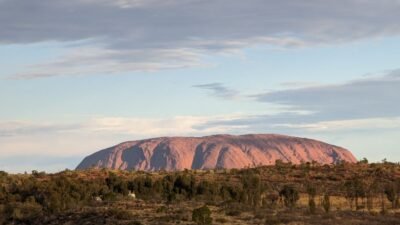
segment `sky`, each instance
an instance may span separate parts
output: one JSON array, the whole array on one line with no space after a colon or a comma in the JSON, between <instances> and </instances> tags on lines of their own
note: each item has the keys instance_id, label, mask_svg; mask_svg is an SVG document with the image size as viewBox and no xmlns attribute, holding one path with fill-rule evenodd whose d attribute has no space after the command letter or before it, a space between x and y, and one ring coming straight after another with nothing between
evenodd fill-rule
<instances>
[{"instance_id":1,"label":"sky","mask_svg":"<svg viewBox=\"0 0 400 225\"><path fill-rule=\"evenodd\" d=\"M247 0L4 0L0 0L0 170L17 173L34 170L53 172L74 168L87 154L130 140L163 136L201 136L215 134L277 133L316 139L350 149L358 159L400 161L400 15L400 0L340 0L336 1L314 0Z\"/></svg>"}]
</instances>

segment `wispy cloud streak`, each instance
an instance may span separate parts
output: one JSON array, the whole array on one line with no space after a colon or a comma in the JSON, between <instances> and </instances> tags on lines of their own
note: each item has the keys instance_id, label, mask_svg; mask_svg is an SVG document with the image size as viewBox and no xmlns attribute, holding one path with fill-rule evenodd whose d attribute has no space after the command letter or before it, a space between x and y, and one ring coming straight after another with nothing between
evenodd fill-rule
<instances>
[{"instance_id":1,"label":"wispy cloud streak","mask_svg":"<svg viewBox=\"0 0 400 225\"><path fill-rule=\"evenodd\" d=\"M393 117L400 116L400 97L399 93L400 87L400 71L394 71L384 76L361 79L341 84L312 86L301 88L289 89L258 94L253 96L255 100L266 103L279 104L291 107L294 109L310 111L314 113L313 117L317 120L321 121L328 120L334 120L357 119L370 118Z\"/></svg>"},{"instance_id":2,"label":"wispy cloud streak","mask_svg":"<svg viewBox=\"0 0 400 225\"><path fill-rule=\"evenodd\" d=\"M230 100L234 99L238 97L239 93L237 90L226 88L223 84L219 83L211 83L207 84L193 85L193 87L201 89L206 90L213 96L219 98L226 99L230 99Z\"/></svg>"}]
</instances>

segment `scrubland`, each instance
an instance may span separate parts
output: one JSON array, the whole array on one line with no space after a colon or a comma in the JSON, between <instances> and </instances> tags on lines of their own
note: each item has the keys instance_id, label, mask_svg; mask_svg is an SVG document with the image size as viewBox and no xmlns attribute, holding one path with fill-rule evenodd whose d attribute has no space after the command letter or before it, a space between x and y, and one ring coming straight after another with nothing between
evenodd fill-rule
<instances>
[{"instance_id":1,"label":"scrubland","mask_svg":"<svg viewBox=\"0 0 400 225\"><path fill-rule=\"evenodd\" d=\"M335 224L400 224L400 164L385 162L371 164L364 160L356 164L342 163L335 165L320 165L316 163L306 163L295 165L278 161L275 166L263 166L255 168L235 169L221 169L202 171L177 171L173 172L115 171L104 169L92 169L80 171L67 170L54 174L34 171L28 174L8 174L0 171L0 224L176 224ZM129 194L134 192L136 199Z\"/></svg>"}]
</instances>

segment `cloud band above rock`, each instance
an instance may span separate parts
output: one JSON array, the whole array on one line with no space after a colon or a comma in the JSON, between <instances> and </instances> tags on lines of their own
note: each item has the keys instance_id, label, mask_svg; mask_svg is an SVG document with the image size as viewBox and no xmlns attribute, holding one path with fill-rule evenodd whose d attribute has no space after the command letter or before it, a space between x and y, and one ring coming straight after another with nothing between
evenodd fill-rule
<instances>
[{"instance_id":1,"label":"cloud band above rock","mask_svg":"<svg viewBox=\"0 0 400 225\"><path fill-rule=\"evenodd\" d=\"M249 1L229 0L166 0L120 0L116 1L106 0L97 1L89 0L0 0L0 44L28 44L42 42L55 42L69 43L79 41L85 41L83 53L77 48L73 48L75 59L68 52L60 59L43 64L36 65L25 72L11 75L15 78L30 78L69 75L77 75L82 70L84 74L115 73L138 71L150 71L164 69L198 66L202 55L230 52L256 45L265 45L293 47L343 43L369 38L398 35L400 31L400 3L396 0L373 1L369 0L347 0L337 1L309 0L292 1L288 0L278 1L253 0ZM96 57L91 56L92 51L97 51ZM183 60L189 55L189 60ZM94 65L104 65L98 68Z\"/></svg>"}]
</instances>

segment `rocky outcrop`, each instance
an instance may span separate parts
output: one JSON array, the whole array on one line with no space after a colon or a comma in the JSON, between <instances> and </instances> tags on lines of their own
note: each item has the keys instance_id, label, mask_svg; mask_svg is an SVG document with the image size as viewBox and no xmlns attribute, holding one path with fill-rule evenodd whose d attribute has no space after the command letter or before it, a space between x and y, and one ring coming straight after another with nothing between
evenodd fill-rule
<instances>
[{"instance_id":1,"label":"rocky outcrop","mask_svg":"<svg viewBox=\"0 0 400 225\"><path fill-rule=\"evenodd\" d=\"M148 171L165 170L202 169L225 168L240 168L274 164L276 160L280 160L297 164L303 162L315 161L324 164L330 164L337 163L341 161L356 162L356 158L346 149L318 141L310 139L270 134L251 134L238 136L230 135L218 135L203 137L166 137L135 141L125 142L115 146L100 151L88 156L78 165L77 169L84 169L93 167L100 168L106 168L126 170L146 170Z\"/></svg>"}]
</instances>

